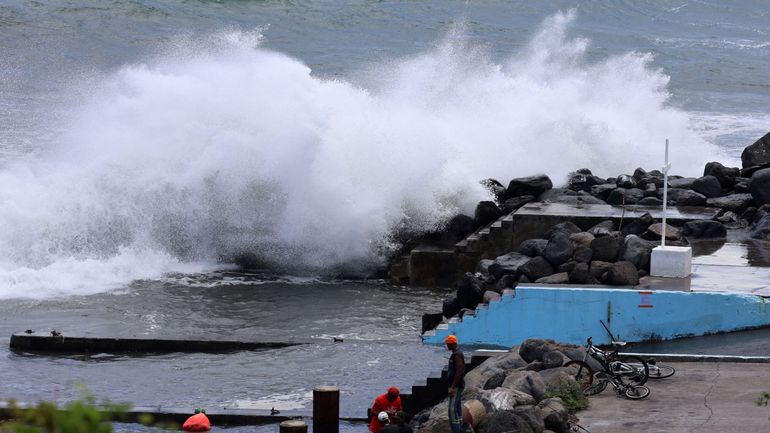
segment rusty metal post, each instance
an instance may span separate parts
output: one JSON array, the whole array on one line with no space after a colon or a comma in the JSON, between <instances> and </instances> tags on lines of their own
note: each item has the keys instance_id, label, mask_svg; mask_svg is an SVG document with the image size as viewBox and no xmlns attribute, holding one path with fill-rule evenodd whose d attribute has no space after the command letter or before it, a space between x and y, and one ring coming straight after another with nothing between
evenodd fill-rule
<instances>
[{"instance_id":1,"label":"rusty metal post","mask_svg":"<svg viewBox=\"0 0 770 433\"><path fill-rule=\"evenodd\" d=\"M313 433L339 433L339 388L335 386L317 386L313 392Z\"/></svg>"},{"instance_id":2,"label":"rusty metal post","mask_svg":"<svg viewBox=\"0 0 770 433\"><path fill-rule=\"evenodd\" d=\"M302 420L287 420L279 423L279 433L307 433L308 429L307 423Z\"/></svg>"}]
</instances>

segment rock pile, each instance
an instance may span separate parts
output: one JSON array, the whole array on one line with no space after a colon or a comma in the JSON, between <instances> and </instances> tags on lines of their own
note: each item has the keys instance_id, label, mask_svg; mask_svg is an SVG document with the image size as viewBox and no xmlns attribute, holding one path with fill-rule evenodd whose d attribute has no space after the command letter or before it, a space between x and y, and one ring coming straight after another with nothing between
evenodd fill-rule
<instances>
[{"instance_id":1,"label":"rock pile","mask_svg":"<svg viewBox=\"0 0 770 433\"><path fill-rule=\"evenodd\" d=\"M467 401L475 399L483 403L487 416L474 430L479 433L530 433L569 432L569 412L563 400L556 396L567 389L576 387L573 367L562 367L570 359L581 360L585 357L585 349L580 347L557 344L549 340L530 339L512 349L503 356L491 358L467 374L465 378L466 385L462 400ZM411 423L417 433L450 433L447 411L447 399L440 403L414 416ZM596 363L589 355L589 363Z\"/></svg>"}]
</instances>

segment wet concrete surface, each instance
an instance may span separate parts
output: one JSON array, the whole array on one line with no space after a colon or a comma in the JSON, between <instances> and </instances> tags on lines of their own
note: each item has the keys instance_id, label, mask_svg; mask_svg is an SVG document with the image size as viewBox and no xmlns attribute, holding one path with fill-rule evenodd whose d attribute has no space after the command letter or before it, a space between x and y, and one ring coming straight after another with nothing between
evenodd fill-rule
<instances>
[{"instance_id":1,"label":"wet concrete surface","mask_svg":"<svg viewBox=\"0 0 770 433\"><path fill-rule=\"evenodd\" d=\"M770 390L770 368L765 364L696 363L669 363L676 368L676 374L670 378L648 381L650 396L643 400L633 401L618 396L610 389L590 398L590 407L576 415L580 418L579 424L592 433L643 432L648 433L681 433L766 432L770 432L770 408L757 406L756 401L761 392Z\"/></svg>"},{"instance_id":2,"label":"wet concrete surface","mask_svg":"<svg viewBox=\"0 0 770 433\"><path fill-rule=\"evenodd\" d=\"M763 356L770 356L770 328L757 329L680 339L657 342L643 343L637 343L628 348L624 348L624 352L652 353L691 354L714 355Z\"/></svg>"}]
</instances>

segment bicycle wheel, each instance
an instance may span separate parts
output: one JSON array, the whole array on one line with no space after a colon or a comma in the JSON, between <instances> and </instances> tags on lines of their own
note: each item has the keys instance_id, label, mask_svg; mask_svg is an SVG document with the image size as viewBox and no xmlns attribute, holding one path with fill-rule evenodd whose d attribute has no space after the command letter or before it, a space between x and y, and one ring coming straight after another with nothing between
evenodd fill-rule
<instances>
[{"instance_id":1,"label":"bicycle wheel","mask_svg":"<svg viewBox=\"0 0 770 433\"><path fill-rule=\"evenodd\" d=\"M613 365L613 373L616 373L620 379L621 383L628 385L641 385L645 384L649 376L649 368L647 363L641 357L633 355L619 357L619 363Z\"/></svg>"},{"instance_id":2,"label":"bicycle wheel","mask_svg":"<svg viewBox=\"0 0 770 433\"><path fill-rule=\"evenodd\" d=\"M597 378L595 377L592 385L589 386L583 390L583 394L587 396L595 395L600 393L604 391L608 384L608 380L604 379Z\"/></svg>"},{"instance_id":3,"label":"bicycle wheel","mask_svg":"<svg viewBox=\"0 0 770 433\"><path fill-rule=\"evenodd\" d=\"M640 400L646 398L650 393L650 389L645 386L638 385L634 386L628 386L624 391L625 397L634 400Z\"/></svg>"},{"instance_id":4,"label":"bicycle wheel","mask_svg":"<svg viewBox=\"0 0 770 433\"><path fill-rule=\"evenodd\" d=\"M577 382L580 386L582 391L584 391L592 385L594 373L590 367L585 362L577 360L571 360L566 363L563 367L574 367L574 372L573 377Z\"/></svg>"},{"instance_id":5,"label":"bicycle wheel","mask_svg":"<svg viewBox=\"0 0 770 433\"><path fill-rule=\"evenodd\" d=\"M675 370L673 367L666 365L648 364L649 372L649 379L660 379L670 377L675 374Z\"/></svg>"}]
</instances>

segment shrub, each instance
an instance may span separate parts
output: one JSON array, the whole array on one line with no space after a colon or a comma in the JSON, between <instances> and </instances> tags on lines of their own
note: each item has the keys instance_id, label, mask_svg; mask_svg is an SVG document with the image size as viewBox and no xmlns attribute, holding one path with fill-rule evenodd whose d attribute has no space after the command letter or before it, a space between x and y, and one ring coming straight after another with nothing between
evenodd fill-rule
<instances>
[{"instance_id":1,"label":"shrub","mask_svg":"<svg viewBox=\"0 0 770 433\"><path fill-rule=\"evenodd\" d=\"M588 399L583 393L579 384L573 381L562 382L558 387L550 389L546 392L546 397L551 398L559 397L570 413L574 413L588 407L589 403Z\"/></svg>"}]
</instances>

